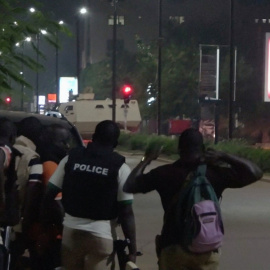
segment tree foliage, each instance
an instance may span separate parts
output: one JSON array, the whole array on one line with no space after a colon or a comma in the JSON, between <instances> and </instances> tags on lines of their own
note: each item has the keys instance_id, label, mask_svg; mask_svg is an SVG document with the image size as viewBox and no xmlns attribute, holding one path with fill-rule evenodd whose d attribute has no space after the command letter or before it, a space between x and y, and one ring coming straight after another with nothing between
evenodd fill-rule
<instances>
[{"instance_id":1,"label":"tree foliage","mask_svg":"<svg viewBox=\"0 0 270 270\"><path fill-rule=\"evenodd\" d=\"M217 31L216 25L207 26L202 24L196 31L196 25L178 25L168 24L165 28L165 32L161 50L161 67L162 71L160 96L161 106L161 115L163 122L171 118L180 118L187 117L192 119L199 117L198 89L199 71L200 62L199 55L199 44L205 44L216 45L225 43L224 32L226 27L224 25L224 31ZM117 57L117 84L120 88L126 78L131 81L135 89L133 97L138 100L143 119L157 119L157 113L158 79L157 73L158 65L158 46L157 42L145 43L137 36L137 50L136 54L125 52L118 52ZM256 94L258 92L252 76L253 70L251 66L247 63L243 54L239 51L237 65L237 109L243 111L242 116L244 117L257 108L258 103L253 101L257 99ZM101 63L93 64L84 71L86 85L94 86L94 91L99 98L111 98L111 59L109 58ZM230 78L229 52L228 48L222 47L221 49L222 53L220 63L220 84L221 112L225 118L228 116Z\"/></svg>"},{"instance_id":2,"label":"tree foliage","mask_svg":"<svg viewBox=\"0 0 270 270\"><path fill-rule=\"evenodd\" d=\"M1 56L0 65L0 93L12 91L11 82L13 80L21 84L31 87L20 74L21 66L23 65L33 70L38 70L43 67L34 59L24 54L22 50L19 50L17 46L23 46L26 38L31 36L31 45L36 54L39 54L39 56L45 58L45 57L39 49L37 39L39 38L40 32L43 29L47 31L48 35L43 38L53 46L58 46L56 39L56 35L57 31L64 31L68 33L67 29L56 22L40 11L38 10L32 13L29 12L29 9L24 7L21 1L7 0L0 0L0 6L1 10L0 17L0 24L1 28L0 35L0 52Z\"/></svg>"}]
</instances>

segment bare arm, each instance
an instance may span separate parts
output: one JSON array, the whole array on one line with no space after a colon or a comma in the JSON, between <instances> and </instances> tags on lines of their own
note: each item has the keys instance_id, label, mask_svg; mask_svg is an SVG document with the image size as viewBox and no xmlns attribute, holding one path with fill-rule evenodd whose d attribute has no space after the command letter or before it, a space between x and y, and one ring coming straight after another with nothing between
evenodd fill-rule
<instances>
[{"instance_id":1,"label":"bare arm","mask_svg":"<svg viewBox=\"0 0 270 270\"><path fill-rule=\"evenodd\" d=\"M211 149L208 149L205 154L205 157L206 163L213 163L221 161L222 162L228 163L237 174L238 176L237 182L231 183L232 187L242 187L252 183L262 178L263 174L262 170L254 163L251 161L234 155L218 151L215 151Z\"/></svg>"},{"instance_id":2,"label":"bare arm","mask_svg":"<svg viewBox=\"0 0 270 270\"><path fill-rule=\"evenodd\" d=\"M41 211L40 215L41 223L45 226L50 222L51 218L51 213L54 213L55 211L55 203L54 205L56 195L60 192L61 192L61 189L53 184L49 182L46 189L45 193L44 198L41 205Z\"/></svg>"},{"instance_id":3,"label":"bare arm","mask_svg":"<svg viewBox=\"0 0 270 270\"><path fill-rule=\"evenodd\" d=\"M159 155L162 150L162 146L158 146L158 147L151 149L146 149L145 155L144 156L140 162L132 171L127 179L127 180L124 186L123 187L123 191L126 192L131 193L135 193L139 192L139 191L136 184L136 178L142 174L144 174L143 173L145 169L151 162L152 161L157 159Z\"/></svg>"},{"instance_id":4,"label":"bare arm","mask_svg":"<svg viewBox=\"0 0 270 270\"><path fill-rule=\"evenodd\" d=\"M129 205L119 203L119 221L121 225L125 238L130 240L130 243L128 247L129 249L129 260L136 262L136 254L137 250L136 243L136 235L135 220L133 211L132 206L132 204L127 204Z\"/></svg>"}]
</instances>

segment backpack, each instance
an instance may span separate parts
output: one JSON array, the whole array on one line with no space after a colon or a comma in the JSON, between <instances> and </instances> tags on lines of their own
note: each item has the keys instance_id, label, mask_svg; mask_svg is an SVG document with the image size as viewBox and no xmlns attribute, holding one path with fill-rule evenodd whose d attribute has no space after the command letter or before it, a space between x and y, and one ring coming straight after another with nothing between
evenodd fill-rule
<instances>
[{"instance_id":1,"label":"backpack","mask_svg":"<svg viewBox=\"0 0 270 270\"><path fill-rule=\"evenodd\" d=\"M205 176L206 170L206 165L199 165L196 171L189 174L184 185L176 196L178 196L175 209L175 220L177 235L180 245L187 251L197 253L201 253L213 251L221 247L224 233L223 225L219 203L215 192L212 186Z\"/></svg>"}]
</instances>

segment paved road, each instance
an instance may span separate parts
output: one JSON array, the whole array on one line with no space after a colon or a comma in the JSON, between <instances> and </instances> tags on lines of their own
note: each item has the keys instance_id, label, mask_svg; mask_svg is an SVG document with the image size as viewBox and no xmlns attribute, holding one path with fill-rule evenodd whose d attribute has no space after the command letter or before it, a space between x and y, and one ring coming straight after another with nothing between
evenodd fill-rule
<instances>
[{"instance_id":1,"label":"paved road","mask_svg":"<svg viewBox=\"0 0 270 270\"><path fill-rule=\"evenodd\" d=\"M258 182L242 189L227 190L223 193L223 197L221 205L225 227L225 241L222 250L221 265L220 270L270 270L270 182L258 181ZM144 255L138 258L137 263L142 270L157 270L154 241L155 235L159 233L161 228L163 213L160 202L159 196L156 192L152 192L145 195L140 194L135 195L134 210L136 216L137 236L138 248ZM133 168L139 161L142 156L135 156L127 155L127 163ZM154 161L147 170L155 167L164 164L164 161Z\"/></svg>"}]
</instances>

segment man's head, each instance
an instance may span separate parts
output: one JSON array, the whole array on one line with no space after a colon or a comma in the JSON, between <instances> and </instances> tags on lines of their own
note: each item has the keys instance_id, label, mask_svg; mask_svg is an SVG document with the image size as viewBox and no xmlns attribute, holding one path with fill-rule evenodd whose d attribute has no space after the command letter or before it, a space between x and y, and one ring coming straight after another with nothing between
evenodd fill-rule
<instances>
[{"instance_id":1,"label":"man's head","mask_svg":"<svg viewBox=\"0 0 270 270\"><path fill-rule=\"evenodd\" d=\"M27 117L20 121L18 130L18 134L19 136L22 135L26 137L32 141L35 145L37 145L39 141L42 129L42 125L39 120L35 117L33 116L29 116L31 117Z\"/></svg>"},{"instance_id":2,"label":"man's head","mask_svg":"<svg viewBox=\"0 0 270 270\"><path fill-rule=\"evenodd\" d=\"M116 147L118 142L118 139L120 134L120 130L117 124L114 122L110 120L105 120L101 122L96 126L95 132L93 136L93 142L96 142L102 145Z\"/></svg>"},{"instance_id":3,"label":"man's head","mask_svg":"<svg viewBox=\"0 0 270 270\"><path fill-rule=\"evenodd\" d=\"M1 118L0 119L0 141L1 143L5 143L14 144L15 139L17 134L16 126L13 123L13 122L8 119L4 117L3 117Z\"/></svg>"},{"instance_id":4,"label":"man's head","mask_svg":"<svg viewBox=\"0 0 270 270\"><path fill-rule=\"evenodd\" d=\"M47 126L45 127L42 133L41 138L43 144L53 146L66 152L68 152L69 148L70 134L69 130L65 128L59 124L51 124L53 125Z\"/></svg>"},{"instance_id":5,"label":"man's head","mask_svg":"<svg viewBox=\"0 0 270 270\"><path fill-rule=\"evenodd\" d=\"M197 130L193 128L189 128L183 132L179 138L179 141L178 148L181 160L185 163L192 164L194 164L198 162L202 156L204 152L204 147L202 134Z\"/></svg>"}]
</instances>

